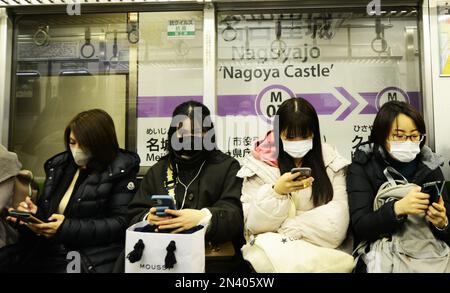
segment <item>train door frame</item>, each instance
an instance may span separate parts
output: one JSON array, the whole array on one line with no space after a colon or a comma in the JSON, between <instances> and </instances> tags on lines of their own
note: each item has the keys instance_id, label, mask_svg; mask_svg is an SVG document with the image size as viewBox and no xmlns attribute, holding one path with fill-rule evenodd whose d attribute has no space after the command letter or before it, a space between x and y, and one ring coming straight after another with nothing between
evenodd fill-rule
<instances>
[{"instance_id":1,"label":"train door frame","mask_svg":"<svg viewBox=\"0 0 450 293\"><path fill-rule=\"evenodd\" d=\"M8 147L9 139L10 114L11 98L11 87L12 83L11 79L12 65L12 51L13 25L12 20L6 8L0 8L0 71L5 78L0 78L0 143Z\"/></svg>"}]
</instances>

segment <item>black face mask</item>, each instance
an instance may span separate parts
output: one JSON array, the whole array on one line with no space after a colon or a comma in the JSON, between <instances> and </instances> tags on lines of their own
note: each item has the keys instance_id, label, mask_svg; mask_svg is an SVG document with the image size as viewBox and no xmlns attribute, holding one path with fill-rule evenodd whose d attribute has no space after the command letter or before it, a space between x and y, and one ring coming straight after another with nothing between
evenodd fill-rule
<instances>
[{"instance_id":1,"label":"black face mask","mask_svg":"<svg viewBox=\"0 0 450 293\"><path fill-rule=\"evenodd\" d=\"M178 139L178 143L182 145L182 149L178 151L174 150L175 163L183 165L195 165L205 160L208 153L204 146L203 137L193 136L185 136Z\"/></svg>"}]
</instances>

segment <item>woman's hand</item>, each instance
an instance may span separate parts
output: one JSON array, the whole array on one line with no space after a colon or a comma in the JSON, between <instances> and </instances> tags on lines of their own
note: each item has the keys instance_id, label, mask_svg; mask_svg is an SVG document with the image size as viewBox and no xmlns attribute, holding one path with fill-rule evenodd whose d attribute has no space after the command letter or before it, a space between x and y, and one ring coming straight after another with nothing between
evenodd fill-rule
<instances>
[{"instance_id":1,"label":"woman's hand","mask_svg":"<svg viewBox=\"0 0 450 293\"><path fill-rule=\"evenodd\" d=\"M172 218L168 216L166 217L160 217L156 215L156 209L157 208L153 207L148 211L150 212L147 217L147 222L152 225L157 225L158 222Z\"/></svg>"},{"instance_id":2,"label":"woman's hand","mask_svg":"<svg viewBox=\"0 0 450 293\"><path fill-rule=\"evenodd\" d=\"M32 202L31 198L27 196L24 201L20 203L17 209L20 211L29 212L33 214L36 214L38 209L38 207Z\"/></svg>"},{"instance_id":3,"label":"woman's hand","mask_svg":"<svg viewBox=\"0 0 450 293\"><path fill-rule=\"evenodd\" d=\"M443 229L447 227L448 223L448 219L446 213L446 209L441 195L439 199L438 203L434 203L431 205L429 207L426 214L426 220L430 222L436 227L440 229Z\"/></svg>"},{"instance_id":4,"label":"woman's hand","mask_svg":"<svg viewBox=\"0 0 450 293\"><path fill-rule=\"evenodd\" d=\"M173 218L163 220L156 223L159 230L166 229L176 229L171 233L178 233L192 228L198 225L198 224L206 215L206 213L200 210L192 209L172 210L168 209L164 211L167 214L173 216Z\"/></svg>"},{"instance_id":5,"label":"woman's hand","mask_svg":"<svg viewBox=\"0 0 450 293\"><path fill-rule=\"evenodd\" d=\"M414 215L420 214L426 212L429 206L429 195L425 193L420 192L421 188L419 185L410 191L404 198L395 202L394 207L395 214L398 216L407 215L409 214Z\"/></svg>"},{"instance_id":6,"label":"woman's hand","mask_svg":"<svg viewBox=\"0 0 450 293\"><path fill-rule=\"evenodd\" d=\"M29 224L28 227L34 232L39 235L41 235L47 238L51 238L52 237L56 234L59 229L65 218L65 216L60 214L54 214L48 219L49 223L35 224Z\"/></svg>"},{"instance_id":7,"label":"woman's hand","mask_svg":"<svg viewBox=\"0 0 450 293\"><path fill-rule=\"evenodd\" d=\"M38 207L32 202L31 198L27 196L23 202L19 203L18 207L17 208L18 211L30 213L34 215L37 213ZM17 222L17 218L9 216L8 215L7 220L13 223ZM15 209L11 208L7 211L11 211ZM21 224L25 224L22 222L18 223Z\"/></svg>"},{"instance_id":8,"label":"woman's hand","mask_svg":"<svg viewBox=\"0 0 450 293\"><path fill-rule=\"evenodd\" d=\"M314 179L313 177L309 177L305 179L297 181L295 179L300 176L300 173L295 173L293 174L289 172L288 172L279 177L273 188L275 192L279 194L286 195L292 192L306 188L310 186L312 186Z\"/></svg>"}]
</instances>

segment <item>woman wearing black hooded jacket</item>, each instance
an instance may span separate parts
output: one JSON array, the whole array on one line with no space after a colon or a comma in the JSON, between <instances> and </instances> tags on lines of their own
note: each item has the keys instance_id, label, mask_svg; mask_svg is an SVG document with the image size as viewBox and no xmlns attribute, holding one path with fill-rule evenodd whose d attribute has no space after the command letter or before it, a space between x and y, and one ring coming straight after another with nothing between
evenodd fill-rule
<instances>
[{"instance_id":1,"label":"woman wearing black hooded jacket","mask_svg":"<svg viewBox=\"0 0 450 293\"><path fill-rule=\"evenodd\" d=\"M352 162L347 171L347 188L351 220L351 225L355 238L355 247L362 241L372 242L386 235L391 235L401 229L406 220L408 215L415 215L424 214L434 235L448 244L450 243L450 235L448 222L450 207L445 186L438 203L429 203L429 194L421 192L421 188L417 187L400 200L387 202L376 211L373 210L373 202L380 186L387 181L386 177L383 173L386 167L391 166L410 182L421 186L425 183L436 181L446 181L440 168L444 161L440 156L432 152L430 148L425 145L425 124L421 114L410 105L403 102L387 102L380 110L375 119L369 142L360 145L355 152ZM365 271L365 265L359 261L356 271Z\"/></svg>"},{"instance_id":2,"label":"woman wearing black hooded jacket","mask_svg":"<svg viewBox=\"0 0 450 293\"><path fill-rule=\"evenodd\" d=\"M152 167L145 176L136 195L129 206L129 212L132 224L145 220L161 229L172 229L177 232L189 229L199 224L207 225L206 241L214 245L222 245L228 242L232 242L236 253L233 258L223 262L219 261L212 261L208 257L206 263L206 272L232 271L236 272L244 268L239 248L244 244L243 231L243 213L240 199L242 184L242 179L235 177L240 168L238 161L216 149L214 130L211 120L209 110L201 103L190 101L178 106L174 111L168 134L169 143L168 154ZM166 218L158 217L150 199L152 195L161 195L170 194L172 189L177 209L165 211L171 216Z\"/></svg>"}]
</instances>

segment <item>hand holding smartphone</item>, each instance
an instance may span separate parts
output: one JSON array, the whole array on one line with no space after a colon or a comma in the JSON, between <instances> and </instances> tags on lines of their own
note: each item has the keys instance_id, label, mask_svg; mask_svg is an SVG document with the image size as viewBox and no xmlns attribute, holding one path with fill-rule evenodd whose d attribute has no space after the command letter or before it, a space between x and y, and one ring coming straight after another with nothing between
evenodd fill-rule
<instances>
[{"instance_id":1,"label":"hand holding smartphone","mask_svg":"<svg viewBox=\"0 0 450 293\"><path fill-rule=\"evenodd\" d=\"M170 216L165 213L166 208L167 209L176 210L175 203L175 202L172 196L168 195L153 195L151 198L153 205L156 209L156 215L159 217L165 217Z\"/></svg>"},{"instance_id":2,"label":"hand holding smartphone","mask_svg":"<svg viewBox=\"0 0 450 293\"><path fill-rule=\"evenodd\" d=\"M27 224L40 224L45 223L45 222L35 217L32 213L15 210L10 210L9 212L9 216L17 219L18 220Z\"/></svg>"},{"instance_id":3,"label":"hand holding smartphone","mask_svg":"<svg viewBox=\"0 0 450 293\"><path fill-rule=\"evenodd\" d=\"M291 171L292 174L299 173L301 174L294 180L296 181L300 181L305 179L309 177L311 177L312 171L312 169L308 167L302 167L298 168L292 168Z\"/></svg>"},{"instance_id":4,"label":"hand holding smartphone","mask_svg":"<svg viewBox=\"0 0 450 293\"><path fill-rule=\"evenodd\" d=\"M175 210L176 208L175 202L173 197L169 195L152 195L151 199L153 206L156 210L155 215L160 218L171 217L171 216L165 213L165 210L169 209L171 210ZM159 229L159 227L155 229L155 232L168 233L172 232L173 229Z\"/></svg>"},{"instance_id":5,"label":"hand holding smartphone","mask_svg":"<svg viewBox=\"0 0 450 293\"><path fill-rule=\"evenodd\" d=\"M439 200L440 195L441 196L445 183L446 182L440 181L435 181L433 182L429 182L422 185L422 189L421 192L425 193L430 195L429 201L429 205L433 205L431 204L435 202L437 203Z\"/></svg>"}]
</instances>

